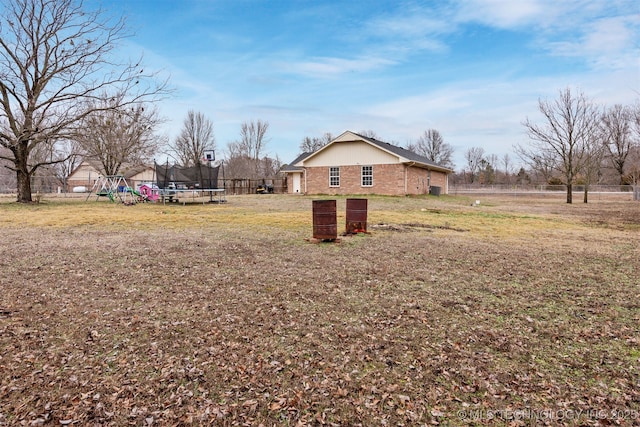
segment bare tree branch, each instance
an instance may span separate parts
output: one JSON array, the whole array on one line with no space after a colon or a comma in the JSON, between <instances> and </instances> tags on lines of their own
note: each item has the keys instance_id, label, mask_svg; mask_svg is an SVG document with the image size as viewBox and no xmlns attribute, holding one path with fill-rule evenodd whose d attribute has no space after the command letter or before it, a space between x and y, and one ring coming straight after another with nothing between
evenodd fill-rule
<instances>
[{"instance_id":1,"label":"bare tree branch","mask_svg":"<svg viewBox=\"0 0 640 427\"><path fill-rule=\"evenodd\" d=\"M301 153L309 153L314 152L318 150L329 143L333 138L332 133L326 132L320 137L304 137L300 145L300 149Z\"/></svg>"},{"instance_id":2,"label":"bare tree branch","mask_svg":"<svg viewBox=\"0 0 640 427\"><path fill-rule=\"evenodd\" d=\"M626 169L626 162L632 147L632 111L630 107L619 105L614 105L603 113L601 120L601 124L605 147L607 149L612 166L619 175L619 184L624 184Z\"/></svg>"},{"instance_id":3,"label":"bare tree branch","mask_svg":"<svg viewBox=\"0 0 640 427\"><path fill-rule=\"evenodd\" d=\"M119 109L145 101L156 100L167 93L167 81L158 81L155 73L145 72L139 62L127 63L118 61L113 54L121 41L127 36L124 19L110 21L102 10L88 11L80 0L14 0L4 5L0 26L0 145L10 150L9 160L13 163L17 178L18 202L31 202L30 176L43 164L31 155L38 145L71 138L84 119L98 110ZM104 93L119 94L118 103L105 106L95 102L102 98Z\"/></svg>"},{"instance_id":4,"label":"bare tree branch","mask_svg":"<svg viewBox=\"0 0 640 427\"><path fill-rule=\"evenodd\" d=\"M567 187L567 203L572 203L572 187L579 173L583 171L590 160L593 139L597 133L599 121L599 112L595 105L581 92L574 96L569 88L560 92L559 96L555 101L539 100L539 110L543 117L543 123L539 124L531 121L527 118L523 124L526 128L531 142L527 147L517 146L516 150L523 160L534 166L542 168L550 168L557 171L563 182Z\"/></svg>"},{"instance_id":5,"label":"bare tree branch","mask_svg":"<svg viewBox=\"0 0 640 427\"><path fill-rule=\"evenodd\" d=\"M482 160L484 155L484 149L480 147L470 147L465 153L465 160L467 161L467 165L469 169L470 177L470 181L472 184L475 180L475 177L481 165Z\"/></svg>"},{"instance_id":6,"label":"bare tree branch","mask_svg":"<svg viewBox=\"0 0 640 427\"><path fill-rule=\"evenodd\" d=\"M408 149L440 165L453 169L452 157L453 153L453 149L450 144L445 143L443 138L439 131L435 129L428 129L421 135L415 143L409 144Z\"/></svg>"},{"instance_id":7,"label":"bare tree branch","mask_svg":"<svg viewBox=\"0 0 640 427\"><path fill-rule=\"evenodd\" d=\"M259 120L255 121L247 122L242 123L240 133L240 140L229 144L228 146L229 158L229 163L238 163L239 159L244 159L244 162L249 163L246 168L252 170L251 176L255 177L260 176L260 161L267 144L266 134L269 127L269 123Z\"/></svg>"},{"instance_id":8,"label":"bare tree branch","mask_svg":"<svg viewBox=\"0 0 640 427\"><path fill-rule=\"evenodd\" d=\"M171 146L172 151L175 153L182 166L195 166L201 163L204 156L204 152L208 150L216 150L215 138L213 128L213 122L206 118L203 113L197 112L190 110L185 119L180 133Z\"/></svg>"},{"instance_id":9,"label":"bare tree branch","mask_svg":"<svg viewBox=\"0 0 640 427\"><path fill-rule=\"evenodd\" d=\"M123 166L136 166L148 163L163 140L154 132L163 121L154 107L140 103L136 105L115 108L110 106L122 104L117 98L110 98L95 101L88 106L92 113L84 118L76 132L75 139L79 144L85 158L94 161L99 167L100 172L108 176L121 174Z\"/></svg>"}]
</instances>

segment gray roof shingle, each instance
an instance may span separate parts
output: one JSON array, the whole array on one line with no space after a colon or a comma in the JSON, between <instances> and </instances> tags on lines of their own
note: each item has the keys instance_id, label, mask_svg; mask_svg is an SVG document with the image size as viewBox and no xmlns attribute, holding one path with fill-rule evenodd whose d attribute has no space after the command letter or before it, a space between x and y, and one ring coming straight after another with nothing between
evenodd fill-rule
<instances>
[{"instance_id":1,"label":"gray roof shingle","mask_svg":"<svg viewBox=\"0 0 640 427\"><path fill-rule=\"evenodd\" d=\"M411 161L413 161L438 168L446 170L451 170L446 167L436 163L427 158L416 153L401 147L372 138L363 136L359 134L355 133L364 140L383 149L405 158Z\"/></svg>"}]
</instances>

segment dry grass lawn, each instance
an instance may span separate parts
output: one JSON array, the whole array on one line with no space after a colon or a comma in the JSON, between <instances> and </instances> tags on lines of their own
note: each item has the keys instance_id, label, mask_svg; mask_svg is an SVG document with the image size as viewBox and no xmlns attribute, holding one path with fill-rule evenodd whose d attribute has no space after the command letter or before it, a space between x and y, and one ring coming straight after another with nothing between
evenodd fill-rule
<instances>
[{"instance_id":1,"label":"dry grass lawn","mask_svg":"<svg viewBox=\"0 0 640 427\"><path fill-rule=\"evenodd\" d=\"M342 238L340 243L312 243L312 197L259 195L228 197L227 204L133 205L60 197L25 206L3 200L0 211L0 425L184 426L189 425L419 425L579 425L640 425L640 204L626 196L592 196L590 204L565 205L561 196L541 198L481 196L479 206L470 206L477 197L369 197L369 233ZM344 230L345 198L338 198L338 231Z\"/></svg>"}]
</instances>

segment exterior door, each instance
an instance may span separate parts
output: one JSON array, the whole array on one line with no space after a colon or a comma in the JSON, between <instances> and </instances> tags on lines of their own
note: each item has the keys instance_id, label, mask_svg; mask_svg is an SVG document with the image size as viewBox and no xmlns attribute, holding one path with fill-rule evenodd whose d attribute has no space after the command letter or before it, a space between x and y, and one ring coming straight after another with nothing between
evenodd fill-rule
<instances>
[{"instance_id":1,"label":"exterior door","mask_svg":"<svg viewBox=\"0 0 640 427\"><path fill-rule=\"evenodd\" d=\"M297 194L301 192L301 174L297 173L293 173L295 174L292 174L293 183L292 187L293 193Z\"/></svg>"}]
</instances>

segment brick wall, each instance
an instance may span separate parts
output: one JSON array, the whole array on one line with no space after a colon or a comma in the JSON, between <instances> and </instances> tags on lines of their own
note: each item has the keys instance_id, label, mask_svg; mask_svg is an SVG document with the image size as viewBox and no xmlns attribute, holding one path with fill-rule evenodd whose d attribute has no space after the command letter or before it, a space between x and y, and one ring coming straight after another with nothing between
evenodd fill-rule
<instances>
[{"instance_id":1,"label":"brick wall","mask_svg":"<svg viewBox=\"0 0 640 427\"><path fill-rule=\"evenodd\" d=\"M437 186L441 188L441 193L443 194L447 191L446 184L446 175L443 173L435 171L431 171L414 167L408 168L407 183L407 194L429 194L429 186Z\"/></svg>"},{"instance_id":2,"label":"brick wall","mask_svg":"<svg viewBox=\"0 0 640 427\"><path fill-rule=\"evenodd\" d=\"M373 166L373 187L361 187L361 166L340 166L340 187L329 187L329 167L310 167L306 169L306 188L308 194L377 194L394 195L417 194L428 194L429 184L433 186L440 186L443 194L446 190L446 177L444 173L413 167L407 167L401 164L378 164ZM406 172L406 190L405 187L405 168Z\"/></svg>"}]
</instances>

